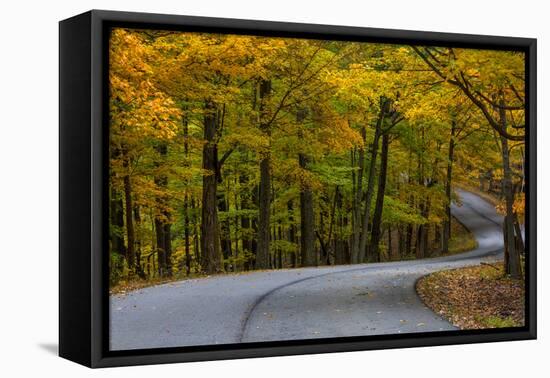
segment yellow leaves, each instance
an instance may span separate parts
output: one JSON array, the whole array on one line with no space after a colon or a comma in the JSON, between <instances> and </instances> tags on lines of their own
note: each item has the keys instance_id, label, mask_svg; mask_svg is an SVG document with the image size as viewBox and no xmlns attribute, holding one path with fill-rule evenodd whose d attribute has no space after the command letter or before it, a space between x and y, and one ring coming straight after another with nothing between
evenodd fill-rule
<instances>
[{"instance_id":1,"label":"yellow leaves","mask_svg":"<svg viewBox=\"0 0 550 378\"><path fill-rule=\"evenodd\" d=\"M163 140L174 138L177 129L178 121L181 115L173 100L155 86L153 66L149 63L153 58L154 51L141 39L138 33L120 29L114 29L110 41L110 69L109 74L111 97L110 105L111 125L115 127L113 134L117 135L117 127L124 130L125 144L131 143L133 138L136 142L139 137L148 136Z\"/></svg>"},{"instance_id":2,"label":"yellow leaves","mask_svg":"<svg viewBox=\"0 0 550 378\"><path fill-rule=\"evenodd\" d=\"M319 140L321 140L325 146L326 150L330 153L338 154L347 151L355 146L359 146L363 144L363 141L360 134L356 130L352 129L347 121L341 118L336 118L319 130Z\"/></svg>"},{"instance_id":3,"label":"yellow leaves","mask_svg":"<svg viewBox=\"0 0 550 378\"><path fill-rule=\"evenodd\" d=\"M525 215L525 193L517 193L514 198L514 202L512 206L513 212L515 214L518 216L520 222L523 223ZM498 213L502 215L506 215L506 203L503 198L495 207Z\"/></svg>"},{"instance_id":4,"label":"yellow leaves","mask_svg":"<svg viewBox=\"0 0 550 378\"><path fill-rule=\"evenodd\" d=\"M522 223L525 215L525 195L524 193L520 193L515 195L515 197L513 207L513 212L518 215L519 218Z\"/></svg>"}]
</instances>

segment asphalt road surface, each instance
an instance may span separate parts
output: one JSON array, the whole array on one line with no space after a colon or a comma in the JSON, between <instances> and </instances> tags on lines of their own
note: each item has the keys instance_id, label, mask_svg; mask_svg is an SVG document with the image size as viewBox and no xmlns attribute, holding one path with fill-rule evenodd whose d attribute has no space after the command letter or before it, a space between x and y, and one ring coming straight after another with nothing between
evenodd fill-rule
<instances>
[{"instance_id":1,"label":"asphalt road surface","mask_svg":"<svg viewBox=\"0 0 550 378\"><path fill-rule=\"evenodd\" d=\"M415 292L415 283L418 278L435 271L478 264L482 262L501 258L503 243L501 228L502 217L495 213L494 207L475 194L459 190L462 206L453 204L452 214L473 232L479 246L472 251L446 257L397 262L269 271L186 280L142 289L123 295L110 296L110 350L122 350L215 344L389 334L453 330L454 326L434 313L423 304Z\"/></svg>"}]
</instances>

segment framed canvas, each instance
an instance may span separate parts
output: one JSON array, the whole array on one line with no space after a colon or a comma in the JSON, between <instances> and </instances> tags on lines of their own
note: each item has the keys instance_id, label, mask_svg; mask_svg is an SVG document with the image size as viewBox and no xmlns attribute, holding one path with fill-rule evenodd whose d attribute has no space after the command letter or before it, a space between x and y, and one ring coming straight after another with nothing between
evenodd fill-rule
<instances>
[{"instance_id":1,"label":"framed canvas","mask_svg":"<svg viewBox=\"0 0 550 378\"><path fill-rule=\"evenodd\" d=\"M536 338L536 43L534 39L103 11L94 10L60 22L60 311L59 355L89 367L99 367L531 339Z\"/></svg>"}]
</instances>

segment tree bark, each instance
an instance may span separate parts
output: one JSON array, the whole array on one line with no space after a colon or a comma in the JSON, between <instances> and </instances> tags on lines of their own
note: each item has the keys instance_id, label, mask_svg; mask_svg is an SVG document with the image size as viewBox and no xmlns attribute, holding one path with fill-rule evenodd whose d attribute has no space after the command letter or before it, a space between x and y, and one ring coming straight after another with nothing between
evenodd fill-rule
<instances>
[{"instance_id":1,"label":"tree bark","mask_svg":"<svg viewBox=\"0 0 550 378\"><path fill-rule=\"evenodd\" d=\"M300 213L301 217L301 254L302 266L317 266L317 261L315 247L314 218L313 199L313 194L309 183L302 183L300 195L300 205L301 209ZM305 170L309 161L307 157L303 154L299 154L299 164L301 168Z\"/></svg>"},{"instance_id":2,"label":"tree bark","mask_svg":"<svg viewBox=\"0 0 550 378\"><path fill-rule=\"evenodd\" d=\"M258 240L256 260L256 269L265 269L269 268L270 258L270 215L271 193L271 181L270 152L266 151L263 155L260 162L260 177L259 200L258 235ZM271 91L271 80L262 80L260 83L259 93L260 99L260 128L266 135L270 136L270 125L266 123L266 115L265 102Z\"/></svg>"},{"instance_id":3,"label":"tree bark","mask_svg":"<svg viewBox=\"0 0 550 378\"><path fill-rule=\"evenodd\" d=\"M335 226L338 231L335 231L334 244L334 265L346 264L345 248L346 242L342 237L344 233L344 223L342 207L343 207L343 197L342 193L338 190L335 194L335 214L336 222Z\"/></svg>"},{"instance_id":4,"label":"tree bark","mask_svg":"<svg viewBox=\"0 0 550 378\"><path fill-rule=\"evenodd\" d=\"M446 215L443 232L442 239L442 249L443 253L447 253L449 248L449 243L451 236L451 221L452 181L452 177L454 157L455 142L456 130L456 122L454 119L451 124L451 134L449 142L448 158L447 165L446 179L445 190L446 198L445 211Z\"/></svg>"},{"instance_id":5,"label":"tree bark","mask_svg":"<svg viewBox=\"0 0 550 378\"><path fill-rule=\"evenodd\" d=\"M124 220L123 201L120 195L112 185L112 182L111 185L110 212L111 224L113 227L110 233L111 245L111 251L118 254L122 256L126 256L126 249L124 243L124 239L123 235L124 229Z\"/></svg>"},{"instance_id":6,"label":"tree bark","mask_svg":"<svg viewBox=\"0 0 550 378\"><path fill-rule=\"evenodd\" d=\"M379 145L379 140L381 135L381 131L385 116L386 108L388 104L387 100L381 98L381 109L376 124L375 133L371 153L371 160L369 164L369 169L367 187L365 199L365 207L362 219L362 228L360 240L358 261L355 262L361 263L365 260L368 237L368 229L370 218L371 203L374 190L374 186L376 163Z\"/></svg>"},{"instance_id":7,"label":"tree bark","mask_svg":"<svg viewBox=\"0 0 550 378\"><path fill-rule=\"evenodd\" d=\"M224 221L222 221L220 226L221 230L220 236L221 242L221 248L224 259L229 259L232 255L231 229L230 224L230 220L228 216ZM229 205L228 200L225 194L219 192L218 197L218 208L219 212L229 212Z\"/></svg>"},{"instance_id":8,"label":"tree bark","mask_svg":"<svg viewBox=\"0 0 550 378\"><path fill-rule=\"evenodd\" d=\"M187 191L190 184L190 180L186 180L186 191L184 195L184 239L185 259L185 263L186 275L189 276L191 271L191 265L190 242L190 230L189 201L190 203L189 194ZM184 116L183 121L184 143L184 150L185 166L188 167L190 166L189 161L189 127L188 118Z\"/></svg>"},{"instance_id":9,"label":"tree bark","mask_svg":"<svg viewBox=\"0 0 550 378\"><path fill-rule=\"evenodd\" d=\"M205 173L203 174L202 203L201 240L201 268L204 273L209 274L218 273L222 271L221 262L219 230L217 207L217 188L218 180L217 176L218 166L218 155L216 139L217 133L218 123L216 107L210 100L205 103L204 130L204 139L202 167Z\"/></svg>"},{"instance_id":10,"label":"tree bark","mask_svg":"<svg viewBox=\"0 0 550 378\"><path fill-rule=\"evenodd\" d=\"M378 262L380 261L380 255L379 246L381 234L381 225L383 209L385 189L386 185L387 169L389 145L389 134L383 134L382 139L380 170L378 180L378 187L374 214L373 216L371 241L369 249L370 256L367 257L372 260Z\"/></svg>"},{"instance_id":11,"label":"tree bark","mask_svg":"<svg viewBox=\"0 0 550 378\"><path fill-rule=\"evenodd\" d=\"M140 207L135 205L134 206L134 212L133 210L134 218L134 222L136 226L135 236L136 242L135 241L136 246L135 253L136 259L135 270L136 268L136 273L142 280L147 278L141 264L142 242L142 231L141 233L142 228L141 223L142 221L140 211Z\"/></svg>"},{"instance_id":12,"label":"tree bark","mask_svg":"<svg viewBox=\"0 0 550 378\"><path fill-rule=\"evenodd\" d=\"M260 176L259 199L258 237L258 246L256 258L256 269L265 269L269 268L270 242L270 212L271 192L270 188L271 184L270 161L269 155L262 159L260 166Z\"/></svg>"},{"instance_id":13,"label":"tree bark","mask_svg":"<svg viewBox=\"0 0 550 378\"><path fill-rule=\"evenodd\" d=\"M125 205L126 224L127 236L127 242L126 255L128 266L131 271L135 271L135 237L133 219L132 213L133 209L132 200L132 192L130 176L125 174L124 179Z\"/></svg>"},{"instance_id":14,"label":"tree bark","mask_svg":"<svg viewBox=\"0 0 550 378\"><path fill-rule=\"evenodd\" d=\"M171 236L170 213L168 209L168 203L165 195L162 194L156 198L157 208L155 218L155 224L157 247L157 252L159 275L163 277L171 276L172 272L171 255ZM166 190L168 185L168 177L163 173L158 173L154 178L155 185L162 190ZM159 159L156 163L157 168L161 167L162 163L166 156L168 151L166 143L160 143L156 148L159 155Z\"/></svg>"},{"instance_id":15,"label":"tree bark","mask_svg":"<svg viewBox=\"0 0 550 378\"><path fill-rule=\"evenodd\" d=\"M351 259L351 263L358 263L360 253L361 223L362 225L361 217L363 190L363 181L365 157L366 133L366 129L364 125L361 129L361 136L364 144L359 148L358 155L358 167L357 176L353 175L353 178L355 182L355 191L352 200L353 204L352 208L353 226L352 236ZM354 157L355 152L353 152Z\"/></svg>"},{"instance_id":16,"label":"tree bark","mask_svg":"<svg viewBox=\"0 0 550 378\"><path fill-rule=\"evenodd\" d=\"M504 228L506 248L507 251L506 256L508 260L506 264L507 269L506 273L516 279L520 278L521 272L519 253L517 249L514 234L514 216L513 211L514 195L512 189L511 170L509 160L509 150L507 138L501 137L503 166L504 173L502 183L502 190L505 199L506 215L504 221Z\"/></svg>"},{"instance_id":17,"label":"tree bark","mask_svg":"<svg viewBox=\"0 0 550 378\"><path fill-rule=\"evenodd\" d=\"M514 213L513 209L514 199L514 195L512 183L512 172L510 164L508 141L505 136L501 136L501 148L503 168L502 191L504 195L506 207L506 216L504 222L506 238L505 239L507 250L508 264L506 264L508 269L507 273L513 278L518 279L521 277L521 269L519 253L516 244L514 234ZM504 105L503 93L501 91L500 96L499 122L503 132L507 133L507 120Z\"/></svg>"},{"instance_id":18,"label":"tree bark","mask_svg":"<svg viewBox=\"0 0 550 378\"><path fill-rule=\"evenodd\" d=\"M255 259L255 254L256 250L254 247L254 241L250 236L252 233L252 224L250 216L242 214L241 219L241 229L242 247L242 251L253 255L252 259L247 259L244 264L244 269L249 271L252 267L252 263ZM248 185L249 180L246 175L239 175L239 181L241 189L240 194L241 210L251 210L253 206L253 202L248 191L243 189Z\"/></svg>"},{"instance_id":19,"label":"tree bark","mask_svg":"<svg viewBox=\"0 0 550 378\"><path fill-rule=\"evenodd\" d=\"M290 223L288 231L288 241L294 245L297 245L296 240L296 236L297 232L296 227L294 223L294 205L292 200L290 200L287 204L287 208L289 216L289 223ZM297 252L292 252L291 257L291 263L293 268L297 267L298 263L297 262Z\"/></svg>"}]
</instances>

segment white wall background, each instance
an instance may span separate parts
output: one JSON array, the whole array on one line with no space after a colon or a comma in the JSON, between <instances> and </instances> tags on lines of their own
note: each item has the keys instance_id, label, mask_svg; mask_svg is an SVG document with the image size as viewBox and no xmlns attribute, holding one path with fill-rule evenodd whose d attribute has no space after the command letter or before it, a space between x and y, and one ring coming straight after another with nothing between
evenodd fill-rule
<instances>
[{"instance_id":1,"label":"white wall background","mask_svg":"<svg viewBox=\"0 0 550 378\"><path fill-rule=\"evenodd\" d=\"M501 377L542 376L542 371L548 372L549 328L545 318L549 315L547 297L550 272L547 230L549 223L545 215L550 213L550 202L546 193L550 177L545 171L550 163L550 156L545 148L550 141L546 108L549 79L548 53L550 49L549 14L541 0L508 1L455 0L451 2L418 0L354 1L349 0L315 1L279 0L269 2L238 0L119 0L45 1L7 0L1 5L0 86L0 373L4 377L33 376L42 375L68 377L92 376L119 377L183 376L192 377L296 377L300 374L319 377L370 376L442 377L493 376ZM349 353L110 369L93 371L56 357L57 332L58 162L58 21L93 8L194 15L436 31L535 37L539 39L538 135L539 191L539 341L534 341Z\"/></svg>"}]
</instances>

